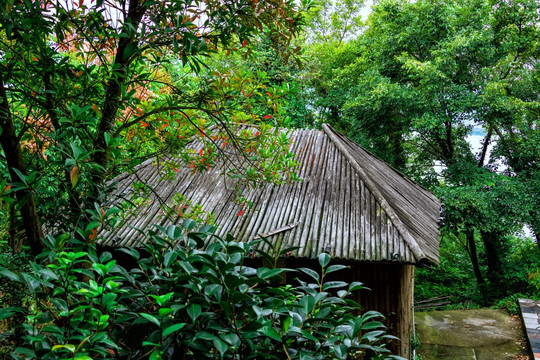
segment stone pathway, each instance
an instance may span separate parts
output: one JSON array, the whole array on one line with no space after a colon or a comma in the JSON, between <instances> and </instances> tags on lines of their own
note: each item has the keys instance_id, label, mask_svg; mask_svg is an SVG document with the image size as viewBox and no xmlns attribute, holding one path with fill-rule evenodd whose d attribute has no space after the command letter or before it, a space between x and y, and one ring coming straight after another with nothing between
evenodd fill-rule
<instances>
[{"instance_id":1,"label":"stone pathway","mask_svg":"<svg viewBox=\"0 0 540 360\"><path fill-rule=\"evenodd\" d=\"M464 310L415 312L416 332L419 337L420 345L419 353L423 360L495 360L528 359L526 346L524 342L524 335L519 316L513 317L503 310L488 309Z\"/></svg>"},{"instance_id":2,"label":"stone pathway","mask_svg":"<svg viewBox=\"0 0 540 360\"><path fill-rule=\"evenodd\" d=\"M523 321L527 335L528 341L529 346L531 351L534 355L534 360L540 360L540 301L536 301L528 299L519 299L519 303Z\"/></svg>"}]
</instances>

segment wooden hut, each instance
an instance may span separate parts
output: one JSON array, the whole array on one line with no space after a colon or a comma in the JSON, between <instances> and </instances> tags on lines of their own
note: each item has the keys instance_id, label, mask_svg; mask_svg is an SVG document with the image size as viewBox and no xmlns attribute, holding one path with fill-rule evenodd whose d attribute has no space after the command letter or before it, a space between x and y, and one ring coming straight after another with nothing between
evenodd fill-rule
<instances>
[{"instance_id":1,"label":"wooden hut","mask_svg":"<svg viewBox=\"0 0 540 360\"><path fill-rule=\"evenodd\" d=\"M438 225L440 202L434 195L327 125L323 125L322 130L296 130L291 132L292 142L291 149L300 163L298 174L302 181L277 186L269 184L255 189L245 188L244 195L253 205L242 214L242 206L234 201L237 191L231 179L220 175L222 171L219 166L206 173L194 173L188 168L179 170L176 177L169 181L160 181L159 169L150 161L140 165L133 174L123 174L116 179L119 193L128 194L134 181L143 181L154 189L151 196L168 201L179 192L215 215L219 236L230 232L236 239L248 241L263 233L274 243L300 247L298 251L285 261L288 268L300 266L318 268L317 255L324 251L329 252L336 261L351 265L351 270L341 273L342 280L362 282L373 291L360 291L357 300L365 309L378 311L385 315L389 332L402 340L391 345L394 351L405 358L411 358L410 339L413 317L414 266L427 265L438 265L439 230ZM117 227L104 237L106 241L101 245L118 246L135 246L138 232L131 227L144 228L153 224L165 225L169 220L162 216L158 201L154 201L126 220L130 226Z\"/></svg>"}]
</instances>

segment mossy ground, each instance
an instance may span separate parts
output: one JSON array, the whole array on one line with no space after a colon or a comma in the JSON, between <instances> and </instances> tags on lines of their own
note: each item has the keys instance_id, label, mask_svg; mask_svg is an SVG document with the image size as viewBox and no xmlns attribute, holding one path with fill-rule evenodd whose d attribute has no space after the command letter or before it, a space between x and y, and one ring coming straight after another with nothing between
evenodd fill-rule
<instances>
[{"instance_id":1,"label":"mossy ground","mask_svg":"<svg viewBox=\"0 0 540 360\"><path fill-rule=\"evenodd\" d=\"M513 316L502 310L490 309L476 309L474 310L462 310L419 312L415 313L416 331L420 344L419 354L423 360L442 360L446 359L459 360L463 359L494 360L527 359L527 351L524 341L524 335L519 316Z\"/></svg>"}]
</instances>

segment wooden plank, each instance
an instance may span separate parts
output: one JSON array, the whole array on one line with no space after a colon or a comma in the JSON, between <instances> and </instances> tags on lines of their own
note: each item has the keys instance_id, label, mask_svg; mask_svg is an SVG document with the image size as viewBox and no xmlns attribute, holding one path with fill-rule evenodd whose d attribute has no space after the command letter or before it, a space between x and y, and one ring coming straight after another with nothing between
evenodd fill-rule
<instances>
[{"instance_id":1,"label":"wooden plank","mask_svg":"<svg viewBox=\"0 0 540 360\"><path fill-rule=\"evenodd\" d=\"M540 301L536 301L531 299L519 299L518 302L519 303L522 320L527 337L530 352L533 356L535 360L540 360Z\"/></svg>"},{"instance_id":2,"label":"wooden plank","mask_svg":"<svg viewBox=\"0 0 540 360\"><path fill-rule=\"evenodd\" d=\"M301 243L305 245L308 239L313 243L318 244L317 246L322 249L322 245L324 241L325 225L327 219L325 199L326 197L327 175L330 170L327 154L331 145L327 138L319 133L318 138L319 146L313 150L318 152L317 158L314 158L313 177L310 196L313 200L310 204L312 209L311 219L311 223L309 227L309 231L305 231L302 235Z\"/></svg>"},{"instance_id":3,"label":"wooden plank","mask_svg":"<svg viewBox=\"0 0 540 360\"><path fill-rule=\"evenodd\" d=\"M351 236L354 240L355 247L354 258L356 259L360 259L360 255L362 252L362 237L361 228L362 216L358 210L360 206L360 202L362 201L360 190L360 181L357 174L352 170L351 182L352 180L351 193L351 226L352 232Z\"/></svg>"},{"instance_id":4,"label":"wooden plank","mask_svg":"<svg viewBox=\"0 0 540 360\"><path fill-rule=\"evenodd\" d=\"M371 254L370 259L377 260L377 251L376 247L378 242L376 237L377 211L376 209L377 203L372 193L370 193L369 199L370 203L369 205L370 215L370 248Z\"/></svg>"},{"instance_id":5,"label":"wooden plank","mask_svg":"<svg viewBox=\"0 0 540 360\"><path fill-rule=\"evenodd\" d=\"M250 210L251 217L248 226L249 231L246 231L245 237L249 239L256 236L257 232L261 231L262 227L262 223L266 218L268 209L268 205L271 198L275 189L273 186L267 186L264 190L259 197L259 200L256 205L254 204L253 210Z\"/></svg>"},{"instance_id":6,"label":"wooden plank","mask_svg":"<svg viewBox=\"0 0 540 360\"><path fill-rule=\"evenodd\" d=\"M335 173L334 165L337 154L337 149L331 142L327 152L328 171L325 177L325 196L323 201L324 211L323 224L322 231L323 235L320 240L320 244L324 247L331 244L331 239L332 235L331 230L332 225L333 207L333 198L334 194L333 183L332 181Z\"/></svg>"},{"instance_id":7,"label":"wooden plank","mask_svg":"<svg viewBox=\"0 0 540 360\"><path fill-rule=\"evenodd\" d=\"M306 199L306 192L312 185L310 160L312 156L311 152L314 146L313 134L308 130L301 131L301 139L297 139L297 147L296 151L300 156L299 162L301 163L301 167L296 175L303 180L299 183L294 183L294 188L287 203L287 208L281 223L296 223L301 224L292 231L283 234L283 242L288 244L290 246L295 246L297 238L301 233L303 227L299 220L300 216L300 211L297 210L303 207ZM294 254L299 255L298 251Z\"/></svg>"},{"instance_id":8,"label":"wooden plank","mask_svg":"<svg viewBox=\"0 0 540 360\"><path fill-rule=\"evenodd\" d=\"M319 234L320 220L319 216L321 204L317 199L319 195L320 188L320 184L324 183L323 179L325 175L327 163L320 160L324 157L326 153L324 149L326 149L325 139L321 134L317 134L312 132L312 136L316 136L314 140L315 146L310 149L310 168L309 187L305 189L301 210L301 221L303 225L299 243L306 257L311 257L313 253L322 251L322 247Z\"/></svg>"},{"instance_id":9,"label":"wooden plank","mask_svg":"<svg viewBox=\"0 0 540 360\"><path fill-rule=\"evenodd\" d=\"M391 260L391 254L389 254L388 250L387 231L386 225L387 225L385 212L381 209L380 212L380 245L381 259L384 260Z\"/></svg>"},{"instance_id":10,"label":"wooden plank","mask_svg":"<svg viewBox=\"0 0 540 360\"><path fill-rule=\"evenodd\" d=\"M364 183L363 209L364 215L364 239L365 259L367 260L371 259L371 239L372 241L370 228L371 226L371 195L368 189Z\"/></svg>"},{"instance_id":11,"label":"wooden plank","mask_svg":"<svg viewBox=\"0 0 540 360\"><path fill-rule=\"evenodd\" d=\"M340 182L339 178L340 174L340 162L342 157L340 156L339 151L335 150L332 163L332 172L330 190L330 201L331 205L330 209L331 213L327 214L332 217L329 228L329 236L325 239L325 243L323 244L323 248L330 248L329 252L332 257L336 257L336 241L342 241L342 239L338 237L338 229L339 225L338 220L339 206L340 208L339 199L339 186Z\"/></svg>"},{"instance_id":12,"label":"wooden plank","mask_svg":"<svg viewBox=\"0 0 540 360\"><path fill-rule=\"evenodd\" d=\"M347 160L340 155L337 167L338 172L334 174L337 179L336 183L337 189L337 194L336 198L337 202L335 209L336 209L335 228L335 234L332 240L333 246L335 249L332 254L333 257L347 258L349 254L347 250L349 244L344 244L350 240L342 234L344 230L345 196L346 192L345 187L346 167Z\"/></svg>"},{"instance_id":13,"label":"wooden plank","mask_svg":"<svg viewBox=\"0 0 540 360\"><path fill-rule=\"evenodd\" d=\"M450 296L439 296L419 301L416 301L415 304L415 308L416 306L417 305L422 304L435 302L443 300L450 298Z\"/></svg>"},{"instance_id":14,"label":"wooden plank","mask_svg":"<svg viewBox=\"0 0 540 360\"><path fill-rule=\"evenodd\" d=\"M303 188L309 187L310 183L309 178L301 183L297 182L294 183L281 185L278 190L281 200L277 206L277 210L274 216L273 227L278 227L284 224L290 223L291 214L297 212L299 200L305 200L305 196L299 197L299 192L301 192ZM297 175L302 179L306 178L307 170L307 163L308 151L306 151L306 146L311 146L309 135L306 131L298 131L295 138L294 147L290 150L297 154L297 161L301 164ZM276 244L281 244L278 246L285 247L293 246L289 243L282 243L286 237L284 234L276 239ZM300 224L299 220L294 223Z\"/></svg>"}]
</instances>

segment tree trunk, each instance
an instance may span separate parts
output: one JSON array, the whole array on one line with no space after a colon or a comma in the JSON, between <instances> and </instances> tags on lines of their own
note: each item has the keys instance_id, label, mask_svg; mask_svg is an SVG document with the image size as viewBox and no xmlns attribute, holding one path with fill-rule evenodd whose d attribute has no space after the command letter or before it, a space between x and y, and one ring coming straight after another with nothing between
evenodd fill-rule
<instances>
[{"instance_id":1,"label":"tree trunk","mask_svg":"<svg viewBox=\"0 0 540 360\"><path fill-rule=\"evenodd\" d=\"M473 267L473 271L477 280L478 286L479 284L482 289L485 285L485 281L481 273L479 266L477 254L476 244L474 238L474 230L469 228L466 232L466 236L468 247L468 251L471 262Z\"/></svg>"},{"instance_id":2,"label":"tree trunk","mask_svg":"<svg viewBox=\"0 0 540 360\"><path fill-rule=\"evenodd\" d=\"M104 137L107 132L111 135L116 115L122 101L122 88L127 80L129 66L137 55L137 50L132 50L138 48L138 41L135 37L136 33L130 30L123 29L116 50L115 59L112 68L111 75L109 79L102 111L102 116L99 122L96 136L93 144L96 151L94 157L94 161L104 169L107 169L107 165L109 156L109 149ZM127 18L123 21L130 24L132 28L137 29L146 10L145 6L141 4L139 0L130 0ZM103 171L95 171L92 178L95 187L103 182ZM94 192L93 201L98 201L98 196L97 189Z\"/></svg>"},{"instance_id":3,"label":"tree trunk","mask_svg":"<svg viewBox=\"0 0 540 360\"><path fill-rule=\"evenodd\" d=\"M401 129L396 129L389 134L389 142L392 147L392 152L394 156L393 163L392 165L399 170L403 170L406 166L407 160L404 152L403 145L404 142L402 137L402 133Z\"/></svg>"},{"instance_id":4,"label":"tree trunk","mask_svg":"<svg viewBox=\"0 0 540 360\"><path fill-rule=\"evenodd\" d=\"M499 234L494 232L480 231L481 235L484 245L486 251L486 255L488 268L487 276L490 281L495 284L498 283L499 278L501 261L500 262L501 250L502 250L499 243Z\"/></svg>"},{"instance_id":5,"label":"tree trunk","mask_svg":"<svg viewBox=\"0 0 540 360\"><path fill-rule=\"evenodd\" d=\"M22 181L14 170L17 169L23 176L26 175L26 169L19 140L15 133L15 129L4 85L4 80L0 71L0 125L1 129L0 138L0 145L4 151L12 183L13 182ZM23 204L20 210L24 229L25 229L27 241L31 248L33 254L37 255L42 251L43 247L42 239L43 235L39 217L37 213L34 197L31 189L23 189L16 192L16 196L19 203Z\"/></svg>"},{"instance_id":6,"label":"tree trunk","mask_svg":"<svg viewBox=\"0 0 540 360\"><path fill-rule=\"evenodd\" d=\"M9 238L9 244L12 250L13 254L19 254L22 250L22 239L17 235L16 216L15 204L10 204L9 211L9 226L8 230Z\"/></svg>"},{"instance_id":7,"label":"tree trunk","mask_svg":"<svg viewBox=\"0 0 540 360\"><path fill-rule=\"evenodd\" d=\"M530 228L534 237L536 241L536 243L540 248L540 223L536 220L540 220L540 219L534 219L532 224L530 224Z\"/></svg>"}]
</instances>

